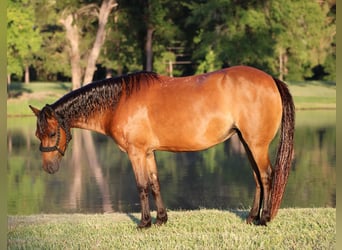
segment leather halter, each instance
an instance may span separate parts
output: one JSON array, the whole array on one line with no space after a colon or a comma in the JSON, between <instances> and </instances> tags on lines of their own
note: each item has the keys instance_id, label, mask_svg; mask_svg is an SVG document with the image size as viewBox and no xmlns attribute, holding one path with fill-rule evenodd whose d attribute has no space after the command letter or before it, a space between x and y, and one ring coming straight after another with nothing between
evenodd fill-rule
<instances>
[{"instance_id":1,"label":"leather halter","mask_svg":"<svg viewBox=\"0 0 342 250\"><path fill-rule=\"evenodd\" d=\"M57 120L58 124L57 131L57 137L55 145L50 147L44 147L41 142L39 148L39 150L42 152L49 152L58 151L63 157L66 149L68 144L72 138L70 131L60 124L62 124L58 118ZM60 136L60 132L61 128L63 128L66 134L66 143L64 151L61 150L58 146L59 146Z\"/></svg>"}]
</instances>

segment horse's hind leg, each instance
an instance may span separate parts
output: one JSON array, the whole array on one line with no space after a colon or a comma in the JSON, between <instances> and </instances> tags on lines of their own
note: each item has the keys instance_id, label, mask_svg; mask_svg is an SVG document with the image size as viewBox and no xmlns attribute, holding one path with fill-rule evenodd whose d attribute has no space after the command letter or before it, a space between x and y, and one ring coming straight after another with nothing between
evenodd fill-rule
<instances>
[{"instance_id":1,"label":"horse's hind leg","mask_svg":"<svg viewBox=\"0 0 342 250\"><path fill-rule=\"evenodd\" d=\"M255 146L249 147L254 158L255 163L257 167L258 172L255 171L259 180L261 184L261 190L260 203L262 202L262 214L259 223L261 225L266 225L267 222L270 221L271 199L272 172L272 169L268 155L268 145L266 146ZM259 205L259 210L260 212L261 205ZM255 211L251 210L251 214ZM259 197L255 197L256 200ZM258 190L256 193L260 192Z\"/></svg>"},{"instance_id":2,"label":"horse's hind leg","mask_svg":"<svg viewBox=\"0 0 342 250\"><path fill-rule=\"evenodd\" d=\"M160 186L157 168L155 160L154 154L152 151L151 153L147 155L147 168L149 180L151 187L152 192L155 202L157 209L157 217L156 224L159 225L166 223L168 218L167 215L162 199L160 191Z\"/></svg>"},{"instance_id":3,"label":"horse's hind leg","mask_svg":"<svg viewBox=\"0 0 342 250\"><path fill-rule=\"evenodd\" d=\"M260 219L260 212L262 203L262 199L261 184L260 178L258 174L258 170L257 173L254 169L253 173L254 179L256 183L256 188L254 196L253 205L249 214L247 218L247 223L250 224L254 222L255 221L259 221Z\"/></svg>"},{"instance_id":4,"label":"horse's hind leg","mask_svg":"<svg viewBox=\"0 0 342 250\"><path fill-rule=\"evenodd\" d=\"M255 143L251 142L247 143L245 139L239 134L240 138L244 145L251 164L254 172L254 178L256 182L256 188L255 195L252 208L247 219L247 223L251 223L254 221L258 221L262 225L266 225L267 222L270 221L271 197L272 171L272 169L269 158L268 153L269 143ZM260 217L260 212L262 206L263 208L261 218Z\"/></svg>"}]
</instances>

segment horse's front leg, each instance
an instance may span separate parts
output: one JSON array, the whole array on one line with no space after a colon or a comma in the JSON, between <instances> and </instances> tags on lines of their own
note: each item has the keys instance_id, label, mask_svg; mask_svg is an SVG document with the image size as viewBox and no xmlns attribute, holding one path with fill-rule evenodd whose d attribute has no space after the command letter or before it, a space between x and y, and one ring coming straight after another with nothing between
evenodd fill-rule
<instances>
[{"instance_id":1,"label":"horse's front leg","mask_svg":"<svg viewBox=\"0 0 342 250\"><path fill-rule=\"evenodd\" d=\"M140 200L141 208L141 220L137 228L145 228L151 226L151 219L149 203L149 179L147 170L146 165L146 155L143 151L133 148L128 151L128 155L130 159L133 169L135 177Z\"/></svg>"},{"instance_id":2,"label":"horse's front leg","mask_svg":"<svg viewBox=\"0 0 342 250\"><path fill-rule=\"evenodd\" d=\"M166 223L168 218L166 210L163 203L160 191L160 183L159 181L157 168L155 160L154 153L152 152L147 155L147 166L149 181L151 186L152 192L155 202L157 209L157 216L156 225L160 225Z\"/></svg>"}]
</instances>

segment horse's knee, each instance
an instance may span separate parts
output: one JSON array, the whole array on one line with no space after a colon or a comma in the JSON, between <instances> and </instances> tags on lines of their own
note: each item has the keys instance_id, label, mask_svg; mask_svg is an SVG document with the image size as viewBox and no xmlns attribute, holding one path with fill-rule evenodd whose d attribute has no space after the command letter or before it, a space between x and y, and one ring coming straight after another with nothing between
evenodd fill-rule
<instances>
[{"instance_id":1,"label":"horse's knee","mask_svg":"<svg viewBox=\"0 0 342 250\"><path fill-rule=\"evenodd\" d=\"M137 187L139 195L139 199L140 197L141 202L145 202L146 200L148 203L149 189L148 185L139 185L138 183Z\"/></svg>"},{"instance_id":2,"label":"horse's knee","mask_svg":"<svg viewBox=\"0 0 342 250\"><path fill-rule=\"evenodd\" d=\"M153 174L150 175L150 184L153 195L159 194L160 192L160 186L158 175L153 173Z\"/></svg>"}]
</instances>

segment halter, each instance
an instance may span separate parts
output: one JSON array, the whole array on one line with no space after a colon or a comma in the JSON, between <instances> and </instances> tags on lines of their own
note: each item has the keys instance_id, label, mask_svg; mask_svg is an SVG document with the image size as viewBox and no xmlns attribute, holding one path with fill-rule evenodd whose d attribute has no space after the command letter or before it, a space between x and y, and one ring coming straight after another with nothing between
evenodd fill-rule
<instances>
[{"instance_id":1,"label":"halter","mask_svg":"<svg viewBox=\"0 0 342 250\"><path fill-rule=\"evenodd\" d=\"M63 157L68 144L72 138L72 137L69 130L64 126L62 126L62 123L58 117L57 119L58 124L57 131L57 137L55 145L50 147L44 147L41 142L39 148L39 150L42 152L49 152L58 151ZM66 143L65 150L63 151L58 147L60 139L60 129L63 128L66 133Z\"/></svg>"}]
</instances>

